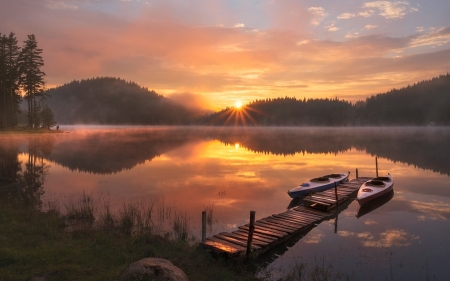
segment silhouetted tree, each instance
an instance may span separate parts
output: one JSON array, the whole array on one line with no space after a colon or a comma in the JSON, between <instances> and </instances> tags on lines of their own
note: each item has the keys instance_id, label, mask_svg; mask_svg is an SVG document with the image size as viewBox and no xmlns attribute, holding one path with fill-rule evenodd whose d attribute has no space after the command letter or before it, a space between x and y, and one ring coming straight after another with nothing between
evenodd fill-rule
<instances>
[{"instance_id":1,"label":"silhouetted tree","mask_svg":"<svg viewBox=\"0 0 450 281\"><path fill-rule=\"evenodd\" d=\"M11 32L8 36L0 34L0 104L1 112L0 116L2 127L5 128L17 126L17 115L19 103L21 98L18 93L20 73L18 67L18 58L20 51L17 40L14 33Z\"/></svg>"},{"instance_id":2,"label":"silhouetted tree","mask_svg":"<svg viewBox=\"0 0 450 281\"><path fill-rule=\"evenodd\" d=\"M35 36L33 35L28 35L28 39L23 43L25 44L19 56L19 60L21 76L21 84L22 88L25 93L25 99L27 100L28 108L28 126L31 128L37 128L39 115L39 106L37 98L44 98L45 84L44 78L45 74L40 68L45 64L41 55L43 51L38 48Z\"/></svg>"},{"instance_id":3,"label":"silhouetted tree","mask_svg":"<svg viewBox=\"0 0 450 281\"><path fill-rule=\"evenodd\" d=\"M48 106L44 105L42 110L41 113L41 117L42 127L44 128L51 129L49 128L53 126L57 124L56 123L53 112L52 111Z\"/></svg>"}]
</instances>

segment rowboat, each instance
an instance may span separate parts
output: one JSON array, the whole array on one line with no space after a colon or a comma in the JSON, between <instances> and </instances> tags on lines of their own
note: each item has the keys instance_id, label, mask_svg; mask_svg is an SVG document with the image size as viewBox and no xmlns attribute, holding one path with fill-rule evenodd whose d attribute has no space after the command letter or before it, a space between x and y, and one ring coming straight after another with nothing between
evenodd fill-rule
<instances>
[{"instance_id":1,"label":"rowboat","mask_svg":"<svg viewBox=\"0 0 450 281\"><path fill-rule=\"evenodd\" d=\"M362 206L373 200L390 192L393 188L394 181L391 175L389 174L385 177L378 177L373 179L366 182L360 187L357 195L357 199L358 203Z\"/></svg>"},{"instance_id":2,"label":"rowboat","mask_svg":"<svg viewBox=\"0 0 450 281\"><path fill-rule=\"evenodd\" d=\"M339 184L348 181L348 179L350 172L343 174L331 174L316 178L311 179L309 182L305 182L296 187L292 189L287 191L288 195L292 198L295 198L301 196L307 196L310 192L314 192L323 191L329 189L335 186L335 184Z\"/></svg>"}]
</instances>

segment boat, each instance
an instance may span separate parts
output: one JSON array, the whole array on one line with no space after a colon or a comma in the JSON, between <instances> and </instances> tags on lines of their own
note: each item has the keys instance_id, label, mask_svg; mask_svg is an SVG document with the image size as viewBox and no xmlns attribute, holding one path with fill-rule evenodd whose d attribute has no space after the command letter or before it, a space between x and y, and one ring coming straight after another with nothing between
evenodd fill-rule
<instances>
[{"instance_id":1,"label":"boat","mask_svg":"<svg viewBox=\"0 0 450 281\"><path fill-rule=\"evenodd\" d=\"M309 195L311 191L313 193L320 191L323 191L334 187L336 184L340 184L347 181L349 176L350 172L346 173L340 174L330 174L320 177L311 179L309 182L305 182L287 192L290 197L293 198Z\"/></svg>"},{"instance_id":2,"label":"boat","mask_svg":"<svg viewBox=\"0 0 450 281\"><path fill-rule=\"evenodd\" d=\"M391 175L389 174L385 177L377 177L364 183L359 189L356 200L357 200L361 207L362 206L373 200L382 196L388 193L393 189L394 181Z\"/></svg>"}]
</instances>

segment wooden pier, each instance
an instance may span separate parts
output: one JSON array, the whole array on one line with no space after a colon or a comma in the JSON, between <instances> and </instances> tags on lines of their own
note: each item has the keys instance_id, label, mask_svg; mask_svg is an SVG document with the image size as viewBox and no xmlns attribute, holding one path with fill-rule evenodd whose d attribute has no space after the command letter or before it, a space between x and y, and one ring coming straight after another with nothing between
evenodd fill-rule
<instances>
[{"instance_id":1,"label":"wooden pier","mask_svg":"<svg viewBox=\"0 0 450 281\"><path fill-rule=\"evenodd\" d=\"M276 246L302 234L307 232L323 220L331 218L334 214L331 210L338 209L339 205L348 203L353 200L360 186L365 182L372 178L361 177L336 186L335 188L312 194L304 198L303 205L297 206L282 213L273 215L254 222L254 227L249 224L239 226L237 230L230 233L224 232L215 235L206 239L201 244L206 248L215 252L223 253L232 256L242 256L248 253L247 249L249 245L252 252L258 255L270 250ZM247 241L249 236L251 242Z\"/></svg>"}]
</instances>

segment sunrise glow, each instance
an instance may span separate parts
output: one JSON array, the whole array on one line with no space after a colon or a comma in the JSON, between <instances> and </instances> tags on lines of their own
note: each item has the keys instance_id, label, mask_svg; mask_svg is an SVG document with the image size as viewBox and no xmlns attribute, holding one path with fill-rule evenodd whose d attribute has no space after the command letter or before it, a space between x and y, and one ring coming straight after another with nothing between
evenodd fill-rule
<instances>
[{"instance_id":1,"label":"sunrise glow","mask_svg":"<svg viewBox=\"0 0 450 281\"><path fill-rule=\"evenodd\" d=\"M240 101L236 101L235 104L235 108L240 109L243 105L244 104Z\"/></svg>"},{"instance_id":2,"label":"sunrise glow","mask_svg":"<svg viewBox=\"0 0 450 281\"><path fill-rule=\"evenodd\" d=\"M181 1L154 0L150 2L134 0L88 1L53 1L18 0L1 2L0 23L2 34L15 31L20 42L26 39L26 32L35 34L44 53L46 80L49 86L61 85L76 79L84 79L101 76L119 77L156 91L158 94L178 98L184 103L188 94L193 105L215 110L226 108L235 103L238 98L250 101L277 97L316 98L339 98L354 102L372 95L432 78L450 71L450 18L444 13L449 7L447 1L344 1L337 6L333 1L318 2L313 0L299 1L231 1L221 0L215 1L197 0L188 5Z\"/></svg>"}]
</instances>

